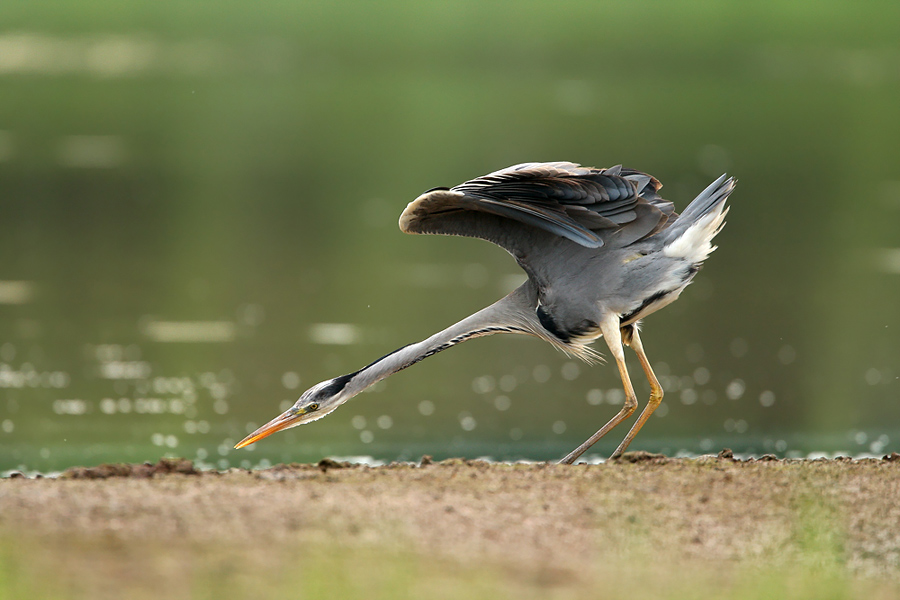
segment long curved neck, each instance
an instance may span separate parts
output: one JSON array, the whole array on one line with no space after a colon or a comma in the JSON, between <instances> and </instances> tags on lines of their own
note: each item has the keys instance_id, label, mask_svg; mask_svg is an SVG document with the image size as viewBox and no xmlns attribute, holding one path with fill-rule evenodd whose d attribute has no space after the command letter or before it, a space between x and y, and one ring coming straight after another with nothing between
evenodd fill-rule
<instances>
[{"instance_id":1,"label":"long curved neck","mask_svg":"<svg viewBox=\"0 0 900 600\"><path fill-rule=\"evenodd\" d=\"M405 346L377 360L355 373L349 374L346 386L349 398L377 382L426 358L467 340L497 333L533 333L534 328L527 309L528 295L522 286L497 302L420 342Z\"/></svg>"}]
</instances>

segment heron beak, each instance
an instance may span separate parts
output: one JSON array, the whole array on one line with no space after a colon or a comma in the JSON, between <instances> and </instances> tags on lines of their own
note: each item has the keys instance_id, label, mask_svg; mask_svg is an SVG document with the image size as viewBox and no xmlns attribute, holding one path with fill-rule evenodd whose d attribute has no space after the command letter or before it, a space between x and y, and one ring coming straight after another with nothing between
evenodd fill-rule
<instances>
[{"instance_id":1,"label":"heron beak","mask_svg":"<svg viewBox=\"0 0 900 600\"><path fill-rule=\"evenodd\" d=\"M235 445L235 449L239 449L251 444L270 435L296 425L301 418L307 411L293 407L259 428Z\"/></svg>"}]
</instances>

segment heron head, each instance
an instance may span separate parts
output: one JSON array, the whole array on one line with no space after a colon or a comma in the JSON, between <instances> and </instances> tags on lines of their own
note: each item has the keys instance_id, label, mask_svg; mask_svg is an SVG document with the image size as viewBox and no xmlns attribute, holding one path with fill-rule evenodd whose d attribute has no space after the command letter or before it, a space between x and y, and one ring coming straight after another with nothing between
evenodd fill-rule
<instances>
[{"instance_id":1,"label":"heron head","mask_svg":"<svg viewBox=\"0 0 900 600\"><path fill-rule=\"evenodd\" d=\"M249 435L234 447L238 449L253 443L274 433L319 419L327 415L352 396L346 389L347 382L351 379L352 375L346 375L321 382L303 393L293 406L277 417L259 428Z\"/></svg>"}]
</instances>

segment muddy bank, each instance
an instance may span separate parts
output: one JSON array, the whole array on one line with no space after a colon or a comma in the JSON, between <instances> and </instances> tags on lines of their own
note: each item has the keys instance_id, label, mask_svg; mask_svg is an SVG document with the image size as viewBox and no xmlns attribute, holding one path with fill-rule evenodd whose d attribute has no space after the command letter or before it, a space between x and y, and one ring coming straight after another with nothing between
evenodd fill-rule
<instances>
[{"instance_id":1,"label":"muddy bank","mask_svg":"<svg viewBox=\"0 0 900 600\"><path fill-rule=\"evenodd\" d=\"M725 452L716 457L676 459L638 453L602 465L496 464L461 459L370 467L326 461L311 465L282 465L259 471L200 472L189 461L169 460L153 465L116 465L71 469L54 479L11 478L0 481L0 533L46 537L111 536L124 545L171 540L231 545L264 553L282 545L321 539L338 544L401 547L456 561L490 561L549 572L571 572L606 559L637 553L718 561L787 557L812 550L831 553L854 572L896 579L900 570L900 460L898 453L880 459L778 460L773 457L738 462Z\"/></svg>"}]
</instances>

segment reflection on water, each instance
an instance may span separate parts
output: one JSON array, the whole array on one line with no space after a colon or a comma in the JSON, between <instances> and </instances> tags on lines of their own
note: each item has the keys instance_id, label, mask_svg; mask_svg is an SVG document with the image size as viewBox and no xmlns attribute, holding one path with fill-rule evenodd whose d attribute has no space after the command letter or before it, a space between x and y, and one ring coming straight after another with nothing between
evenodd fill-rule
<instances>
[{"instance_id":1,"label":"reflection on water","mask_svg":"<svg viewBox=\"0 0 900 600\"><path fill-rule=\"evenodd\" d=\"M166 321L151 321L144 322L143 329L146 336L154 341L165 342L226 342L233 341L235 337L235 324L231 322L215 321L174 322Z\"/></svg>"},{"instance_id":2,"label":"reflection on water","mask_svg":"<svg viewBox=\"0 0 900 600\"><path fill-rule=\"evenodd\" d=\"M310 326L309 335L311 341L316 344L337 345L351 345L359 342L361 334L358 327L354 325L345 323L317 323Z\"/></svg>"},{"instance_id":3,"label":"reflection on water","mask_svg":"<svg viewBox=\"0 0 900 600\"><path fill-rule=\"evenodd\" d=\"M234 67L233 49L213 40L164 41L148 35L98 35L94 34L84 35L59 36L32 32L0 33L0 75L34 74L54 76L80 74L104 78L136 77L157 71L170 72L186 75L223 71Z\"/></svg>"},{"instance_id":4,"label":"reflection on water","mask_svg":"<svg viewBox=\"0 0 900 600\"><path fill-rule=\"evenodd\" d=\"M557 459L597 429L624 403L614 367L576 363L537 340L501 335L466 343L381 382L322 421L281 433L238 452L231 445L293 403L303 390L446 327L518 286L524 277L505 252L476 240L404 236L396 230L397 215L419 193L526 160L572 160L601 167L620 163L650 171L666 184L663 193L680 207L725 169L741 179L719 248L679 301L647 319L642 337L667 396L632 447L674 454L712 452L726 445L739 452L880 454L900 444L900 168L896 159L899 43L885 6L779 11L776 31L734 7L622 5L618 22L641 22L642 44L634 44L631 30L599 27L611 18L604 3L583 3L577 20L549 5L519 6L513 28L506 9L460 3L447 14L425 3L411 20L406 7L387 2L356 7L285 5L263 14L232 6L175 18L159 3L145 2L121 21L88 24L75 13L49 15L23 7L0 35L0 467L54 470L97 462L156 460L161 454L182 455L217 469L338 456L372 456L376 461L450 456ZM625 433L624 427L596 446L598 456L610 453ZM649 393L632 356L628 357L641 399ZM448 44L432 43L437 28Z\"/></svg>"},{"instance_id":5,"label":"reflection on water","mask_svg":"<svg viewBox=\"0 0 900 600\"><path fill-rule=\"evenodd\" d=\"M0 304L23 304L28 302L33 298L34 292L34 286L32 282L24 281L0 281Z\"/></svg>"}]
</instances>

